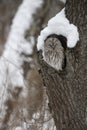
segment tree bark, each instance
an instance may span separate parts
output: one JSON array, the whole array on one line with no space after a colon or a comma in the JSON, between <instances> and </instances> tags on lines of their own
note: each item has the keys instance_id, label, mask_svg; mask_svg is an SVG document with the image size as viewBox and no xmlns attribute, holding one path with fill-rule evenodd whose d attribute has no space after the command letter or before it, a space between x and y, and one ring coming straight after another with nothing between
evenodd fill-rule
<instances>
[{"instance_id":1,"label":"tree bark","mask_svg":"<svg viewBox=\"0 0 87 130\"><path fill-rule=\"evenodd\" d=\"M40 52L39 54L39 60L41 67L41 72L43 79L45 85L47 89L47 93L49 98L50 107L54 118L57 129L58 130L87 130L87 35L87 14L86 10L87 2L86 0L67 0L66 5L66 15L70 22L74 24L78 27L80 36L80 40L76 46L76 47L72 49L66 48L65 51L66 61L66 65L62 72L58 72L45 63L42 59L42 56Z\"/></svg>"}]
</instances>

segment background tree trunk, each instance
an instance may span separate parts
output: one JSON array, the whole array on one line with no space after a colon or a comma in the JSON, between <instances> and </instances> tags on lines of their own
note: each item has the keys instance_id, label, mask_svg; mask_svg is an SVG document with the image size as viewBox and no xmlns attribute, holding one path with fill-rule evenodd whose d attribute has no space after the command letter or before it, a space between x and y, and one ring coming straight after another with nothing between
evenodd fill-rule
<instances>
[{"instance_id":1,"label":"background tree trunk","mask_svg":"<svg viewBox=\"0 0 87 130\"><path fill-rule=\"evenodd\" d=\"M87 14L86 10L87 2L86 0L67 0L66 5L66 14L71 23L73 23L78 27L80 36L80 40L75 48L72 49L66 48L65 52L66 58L66 66L64 70L60 72L55 71L55 70L45 63L42 59L41 52L39 55L39 61L41 65L41 73L43 77L44 83L47 89L47 93L49 98L50 106L52 110L53 117L54 117L57 130L87 130L87 35ZM54 9L51 4L51 6L50 8L54 10Z\"/></svg>"},{"instance_id":2,"label":"background tree trunk","mask_svg":"<svg viewBox=\"0 0 87 130\"><path fill-rule=\"evenodd\" d=\"M0 56L1 56L4 50L4 45L7 39L10 29L10 25L12 24L12 20L16 12L18 7L22 1L23 0L7 0L9 1L5 0L0 0Z\"/></svg>"}]
</instances>

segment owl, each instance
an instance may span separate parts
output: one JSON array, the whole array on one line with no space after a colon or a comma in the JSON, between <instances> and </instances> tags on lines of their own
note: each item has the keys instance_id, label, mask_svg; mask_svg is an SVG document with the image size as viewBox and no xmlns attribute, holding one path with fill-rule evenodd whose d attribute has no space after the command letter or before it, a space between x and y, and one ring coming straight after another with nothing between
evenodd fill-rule
<instances>
[{"instance_id":1,"label":"owl","mask_svg":"<svg viewBox=\"0 0 87 130\"><path fill-rule=\"evenodd\" d=\"M47 39L44 44L43 57L43 58L46 62L48 64L55 69L59 71L60 70L62 70L62 68L64 60L64 49L61 43L58 39L59 38L54 37L51 37L47 38Z\"/></svg>"}]
</instances>

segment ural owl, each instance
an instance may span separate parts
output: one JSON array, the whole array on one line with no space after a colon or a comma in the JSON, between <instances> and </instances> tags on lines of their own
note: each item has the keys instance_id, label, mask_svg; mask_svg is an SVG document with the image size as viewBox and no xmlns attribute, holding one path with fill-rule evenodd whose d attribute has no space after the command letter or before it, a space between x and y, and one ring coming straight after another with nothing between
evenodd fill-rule
<instances>
[{"instance_id":1,"label":"ural owl","mask_svg":"<svg viewBox=\"0 0 87 130\"><path fill-rule=\"evenodd\" d=\"M62 47L60 40L59 42L58 38L54 37L50 37L45 41L44 45L43 56L44 59L47 63L48 64L57 70L62 70L62 68L64 60L64 50L63 45Z\"/></svg>"}]
</instances>

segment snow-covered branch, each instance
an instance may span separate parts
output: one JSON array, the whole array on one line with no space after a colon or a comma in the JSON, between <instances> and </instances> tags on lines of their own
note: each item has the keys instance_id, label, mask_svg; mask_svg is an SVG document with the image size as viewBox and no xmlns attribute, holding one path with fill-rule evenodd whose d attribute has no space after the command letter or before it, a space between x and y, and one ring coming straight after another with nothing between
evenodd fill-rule
<instances>
[{"instance_id":1,"label":"snow-covered branch","mask_svg":"<svg viewBox=\"0 0 87 130\"><path fill-rule=\"evenodd\" d=\"M30 28L33 21L33 14L36 13L37 8L39 8L42 4L42 0L23 0L23 1L18 10L13 20L10 33L7 40L4 52L0 59L0 126L2 121L6 113L7 107L6 105L5 107L5 103L7 99L12 98L12 96L10 92L8 91L9 89L12 90L16 87L22 87L23 91L22 92L22 96L26 96L27 93L26 88L26 83L23 76L23 71L22 66L24 62L25 61L29 62L33 59L29 58L25 58L22 54L26 54L28 55L33 53L34 39L35 38L31 37L31 41L29 43L24 37L25 31Z\"/></svg>"}]
</instances>

